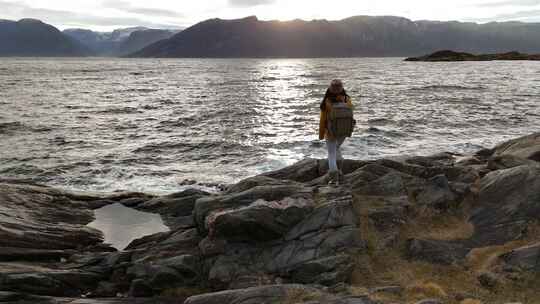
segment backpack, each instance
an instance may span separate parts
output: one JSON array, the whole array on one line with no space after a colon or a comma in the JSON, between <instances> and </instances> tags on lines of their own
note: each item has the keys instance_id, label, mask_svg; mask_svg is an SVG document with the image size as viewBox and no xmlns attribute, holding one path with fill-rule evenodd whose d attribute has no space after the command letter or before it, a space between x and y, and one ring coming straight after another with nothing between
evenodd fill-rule
<instances>
[{"instance_id":1,"label":"backpack","mask_svg":"<svg viewBox=\"0 0 540 304\"><path fill-rule=\"evenodd\" d=\"M327 127L328 131L334 138L338 138L351 137L356 123L353 112L352 108L350 108L346 102L335 102L337 103L332 103L332 107L328 115L328 122Z\"/></svg>"}]
</instances>

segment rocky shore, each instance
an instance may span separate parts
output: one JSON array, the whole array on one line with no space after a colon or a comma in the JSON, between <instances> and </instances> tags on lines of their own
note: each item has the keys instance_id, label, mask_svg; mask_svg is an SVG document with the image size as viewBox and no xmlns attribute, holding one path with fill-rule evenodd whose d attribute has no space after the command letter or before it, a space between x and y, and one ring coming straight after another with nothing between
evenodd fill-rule
<instances>
[{"instance_id":1,"label":"rocky shore","mask_svg":"<svg viewBox=\"0 0 540 304\"><path fill-rule=\"evenodd\" d=\"M430 156L368 161L344 160L345 183L338 187L326 186L326 160L307 159L286 168L246 179L215 195L194 189L159 197L141 193L116 193L109 195L67 192L40 185L4 179L0 183L0 303L69 303L73 304L160 303L208 304L303 303L365 304L376 303L538 303L540 266L540 134L536 133L469 155L442 153ZM161 214L171 231L144 237L134 241L121 253L103 243L101 232L85 226L93 220L93 210L114 203L120 203L132 208Z\"/></svg>"},{"instance_id":2,"label":"rocky shore","mask_svg":"<svg viewBox=\"0 0 540 304\"><path fill-rule=\"evenodd\" d=\"M405 61L412 61L435 62L467 61L483 61L506 60L531 60L535 61L540 60L540 54L536 54L532 55L520 53L515 51L511 52L495 54L482 54L478 55L462 52L457 52L449 50L443 50L428 55L417 57L410 57L405 59Z\"/></svg>"}]
</instances>

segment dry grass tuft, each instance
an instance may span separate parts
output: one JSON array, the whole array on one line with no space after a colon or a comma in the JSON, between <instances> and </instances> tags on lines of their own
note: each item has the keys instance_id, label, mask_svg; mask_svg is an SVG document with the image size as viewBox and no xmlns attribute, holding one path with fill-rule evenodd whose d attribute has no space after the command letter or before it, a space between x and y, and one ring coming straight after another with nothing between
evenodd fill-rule
<instances>
[{"instance_id":1,"label":"dry grass tuft","mask_svg":"<svg viewBox=\"0 0 540 304\"><path fill-rule=\"evenodd\" d=\"M408 296L408 298L438 298L443 299L448 297L447 293L444 290L441 286L436 283L432 282L416 282L406 287L406 293Z\"/></svg>"},{"instance_id":2,"label":"dry grass tuft","mask_svg":"<svg viewBox=\"0 0 540 304\"><path fill-rule=\"evenodd\" d=\"M474 226L467 220L467 216L462 214L443 214L435 212L431 209L425 208L420 210L413 220L409 221L403 232L410 237L438 240L460 240L470 238L474 232Z\"/></svg>"},{"instance_id":3,"label":"dry grass tuft","mask_svg":"<svg viewBox=\"0 0 540 304\"><path fill-rule=\"evenodd\" d=\"M504 253L540 240L540 224L530 224L524 239L497 246L476 249L470 252L463 264L447 265L439 265L421 261L409 260L403 256L405 241L410 238L421 238L441 240L462 240L470 238L474 232L474 226L468 222L469 207L474 203L472 199L466 202L460 210L455 210L450 214L444 214L428 209L417 209L407 215L408 220L400 226L396 226L392 231L379 231L370 220L369 213L372 208L378 209L377 201L356 197L355 202L355 212L360 221L361 237L368 242L368 251L358 256L351 280L354 287L350 290L352 294L361 295L368 293L368 288L395 285L404 286L404 291L401 295L382 293L372 294L371 297L384 303L416 303L419 299L436 298L448 304L479 304L486 303L495 304L519 302L530 304L540 304L540 274L523 274L518 281L507 280L493 291L482 287L478 280L478 274L484 271L493 270L499 261L498 257ZM396 240L392 246L381 250L380 242L391 237L393 232L396 236ZM471 298L460 302L456 299L463 295Z\"/></svg>"},{"instance_id":4,"label":"dry grass tuft","mask_svg":"<svg viewBox=\"0 0 540 304\"><path fill-rule=\"evenodd\" d=\"M467 256L466 261L466 265L471 268L477 273L487 271L497 263L499 257L503 254L518 248L529 245L540 240L540 223L531 223L527 229L527 236L523 239L510 242L503 245L478 248L473 249Z\"/></svg>"}]
</instances>

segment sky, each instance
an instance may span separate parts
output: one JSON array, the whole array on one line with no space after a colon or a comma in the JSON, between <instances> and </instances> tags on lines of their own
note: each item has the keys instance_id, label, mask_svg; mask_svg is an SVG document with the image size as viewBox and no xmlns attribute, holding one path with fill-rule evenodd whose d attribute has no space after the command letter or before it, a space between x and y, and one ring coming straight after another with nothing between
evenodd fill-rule
<instances>
[{"instance_id":1,"label":"sky","mask_svg":"<svg viewBox=\"0 0 540 304\"><path fill-rule=\"evenodd\" d=\"M337 20L356 15L389 15L406 17L413 20L468 21L483 23L493 21L509 21L540 22L540 0L454 0L448 1L426 0L368 0L334 0L330 1L312 0L149 0L0 0L0 19L17 20L23 18L33 18L38 19L62 29L71 28L86 28L99 31L108 31L113 29L134 26L144 26L154 28L186 28L198 22L211 18L232 19L255 15L262 20L290 20L298 18L306 20L319 19Z\"/></svg>"}]
</instances>

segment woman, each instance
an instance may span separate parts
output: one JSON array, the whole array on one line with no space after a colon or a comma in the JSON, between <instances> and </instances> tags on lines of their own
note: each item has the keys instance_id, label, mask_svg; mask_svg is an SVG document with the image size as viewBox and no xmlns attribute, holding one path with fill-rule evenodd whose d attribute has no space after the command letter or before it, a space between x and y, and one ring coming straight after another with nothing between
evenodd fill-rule
<instances>
[{"instance_id":1,"label":"woman","mask_svg":"<svg viewBox=\"0 0 540 304\"><path fill-rule=\"evenodd\" d=\"M326 143L328 151L329 179L329 184L339 184L339 180L342 176L342 172L338 166L338 159L341 163L342 157L340 148L347 136L341 135L337 136L332 133L330 125L331 121L329 119L335 105L343 106L343 102L351 111L353 107L352 105L351 99L347 94L340 79L334 79L331 83L320 106L321 112L320 116L319 135L320 140L326 139ZM351 120L354 127L354 121L352 118L352 110L351 112Z\"/></svg>"}]
</instances>

